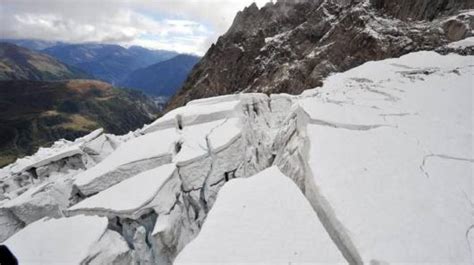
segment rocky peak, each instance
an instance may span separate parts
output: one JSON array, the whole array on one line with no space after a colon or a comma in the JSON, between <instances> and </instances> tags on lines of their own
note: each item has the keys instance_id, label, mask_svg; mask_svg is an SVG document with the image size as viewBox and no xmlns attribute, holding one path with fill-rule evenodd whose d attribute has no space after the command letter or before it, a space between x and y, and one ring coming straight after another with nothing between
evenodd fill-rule
<instances>
[{"instance_id":1,"label":"rocky peak","mask_svg":"<svg viewBox=\"0 0 474 265\"><path fill-rule=\"evenodd\" d=\"M276 31L279 25L288 25L288 27L293 27L303 22L305 18L305 13L304 9L308 9L315 5L320 4L319 1L315 1L301 0L297 1L281 0L274 3L270 2L260 9L259 9L255 3L238 12L234 20L232 25L224 36L228 36L234 34L241 34L247 36L257 36L259 31L263 30L265 35L272 34L275 29Z\"/></svg>"},{"instance_id":2,"label":"rocky peak","mask_svg":"<svg viewBox=\"0 0 474 265\"><path fill-rule=\"evenodd\" d=\"M398 0L394 1L374 0L317 0L313 1L280 1L270 3L259 9L255 4L238 13L228 32L219 38L191 73L181 90L169 103L168 110L182 105L193 99L240 92L291 93L300 93L304 90L318 86L328 74L346 70L368 61L400 56L413 51L435 49L447 43L472 35L473 19L472 13L464 9L473 7L471 1L465 0L458 1L440 0L429 2L424 0L410 1Z\"/></svg>"}]
</instances>

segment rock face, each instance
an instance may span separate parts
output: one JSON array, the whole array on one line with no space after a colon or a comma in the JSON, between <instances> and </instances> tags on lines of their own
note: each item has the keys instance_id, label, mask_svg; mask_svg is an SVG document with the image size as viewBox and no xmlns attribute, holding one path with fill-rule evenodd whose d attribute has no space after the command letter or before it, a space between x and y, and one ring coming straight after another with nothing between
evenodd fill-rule
<instances>
[{"instance_id":1,"label":"rock face","mask_svg":"<svg viewBox=\"0 0 474 265\"><path fill-rule=\"evenodd\" d=\"M403 20L411 19L416 20L432 20L441 15L452 15L461 10L474 8L474 2L469 0L420 0L416 1L410 0L370 0L371 4L376 8L382 10L388 14Z\"/></svg>"},{"instance_id":2,"label":"rock face","mask_svg":"<svg viewBox=\"0 0 474 265\"><path fill-rule=\"evenodd\" d=\"M368 61L400 56L413 51L433 49L449 41L456 41L472 34L473 22L472 14L462 9L474 8L471 0L448 0L386 1L382 0L364 1L346 1L328 0L326 1L278 1L274 4L270 3L260 9L254 4L238 13L231 28L213 45L191 73L181 90L169 103L168 110L180 106L193 99L239 92L289 93L298 94L304 90L318 86L328 74L347 70Z\"/></svg>"},{"instance_id":3,"label":"rock face","mask_svg":"<svg viewBox=\"0 0 474 265\"><path fill-rule=\"evenodd\" d=\"M473 47L472 39L450 44L444 51L446 55L427 51L412 53L398 58L366 63L349 71L328 77L323 86L293 96L286 94L236 94L192 101L168 113L154 122L126 136L105 135L99 131L73 142L65 142L5 168L0 172L2 182L0 208L1 238L23 264L34 260L39 263L52 263L51 256L35 255L59 249L65 255L55 253L54 261L76 264L222 264L228 262L243 264L335 263L364 264L425 263L472 264L473 230L472 171L474 162L472 120L472 100L473 56L466 55ZM46 234L50 240L43 243Z\"/></svg>"}]
</instances>

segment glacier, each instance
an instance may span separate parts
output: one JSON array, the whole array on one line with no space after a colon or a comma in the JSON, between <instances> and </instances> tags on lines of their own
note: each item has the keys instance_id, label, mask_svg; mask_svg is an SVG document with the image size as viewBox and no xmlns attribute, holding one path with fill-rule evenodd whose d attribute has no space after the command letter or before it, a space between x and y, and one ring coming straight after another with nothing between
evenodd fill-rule
<instances>
[{"instance_id":1,"label":"glacier","mask_svg":"<svg viewBox=\"0 0 474 265\"><path fill-rule=\"evenodd\" d=\"M474 264L474 241L473 118L474 56L447 52L419 51L397 58L369 62L345 72L328 76L321 87L305 91L300 95L274 94L235 94L191 101L185 106L169 112L149 125L123 136L109 135L100 130L72 142L62 140L30 157L18 161L0 170L0 241L11 249L21 264L49 264L56 262L71 264L353 264L400 264L415 263ZM473 49L472 38L448 45L446 49Z\"/></svg>"},{"instance_id":2,"label":"glacier","mask_svg":"<svg viewBox=\"0 0 474 265\"><path fill-rule=\"evenodd\" d=\"M204 224L198 237L187 246L179 255L174 264L235 264L258 263L263 260L269 264L288 264L289 259L292 264L309 263L316 260L321 263L344 264L344 259L325 231L321 223L315 222L318 218L311 206L295 184L281 172L275 165L258 173L250 178L241 178L231 181L221 189L218 197Z\"/></svg>"}]
</instances>

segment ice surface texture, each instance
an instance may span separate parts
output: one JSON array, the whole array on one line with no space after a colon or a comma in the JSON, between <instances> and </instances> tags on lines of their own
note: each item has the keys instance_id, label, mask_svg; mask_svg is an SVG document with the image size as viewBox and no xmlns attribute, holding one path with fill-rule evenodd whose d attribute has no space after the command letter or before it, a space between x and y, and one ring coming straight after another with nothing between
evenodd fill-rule
<instances>
[{"instance_id":1,"label":"ice surface texture","mask_svg":"<svg viewBox=\"0 0 474 265\"><path fill-rule=\"evenodd\" d=\"M150 264L238 264L247 263L270 264L312 264L319 263L382 264L417 263L472 264L473 230L473 129L473 56L443 55L433 52L415 52L399 58L367 63L351 70L328 77L322 86L295 96L285 95L241 94L198 100L167 114L153 123L126 136L112 136L97 132L86 139L56 145L54 150L40 152L35 156L3 169L0 173L3 189L0 211L1 237L21 260L43 263L66 260L71 263ZM450 45L458 50L472 44L471 39ZM62 256L42 255L56 248L64 249ZM47 243L39 242L46 233L50 239Z\"/></svg>"}]
</instances>

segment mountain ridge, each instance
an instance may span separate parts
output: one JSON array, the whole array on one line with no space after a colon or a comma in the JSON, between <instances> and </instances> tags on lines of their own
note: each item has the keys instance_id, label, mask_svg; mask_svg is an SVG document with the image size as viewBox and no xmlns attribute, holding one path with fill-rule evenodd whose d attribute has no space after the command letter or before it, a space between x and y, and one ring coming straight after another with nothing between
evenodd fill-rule
<instances>
[{"instance_id":1,"label":"mountain ridge","mask_svg":"<svg viewBox=\"0 0 474 265\"><path fill-rule=\"evenodd\" d=\"M200 57L192 55L181 54L169 59L134 71L129 74L126 79L119 83L121 86L136 89L152 95L169 97L173 96L180 87L181 87L190 71L200 59Z\"/></svg>"},{"instance_id":2,"label":"mountain ridge","mask_svg":"<svg viewBox=\"0 0 474 265\"><path fill-rule=\"evenodd\" d=\"M471 13L462 11L462 7L469 7L472 2L461 0L462 5L449 5L458 1L447 0L441 2L454 7L445 15L444 10L434 9L423 0L416 1L413 5L416 9L393 11L393 14L408 19L402 20L393 16L390 11L398 6L389 1L328 1L277 1L259 9L254 3L237 14L230 29L213 44L202 59L200 64L191 72L183 87L169 102L168 110L181 106L190 100L200 98L240 92L288 93L293 94L321 85L321 81L329 74L346 70L368 61L400 56L413 51L435 49L450 41L455 41L471 35L474 24ZM433 20L422 20L426 17L433 17ZM408 20L412 16L417 20ZM393 3L403 3L402 0Z\"/></svg>"},{"instance_id":3,"label":"mountain ridge","mask_svg":"<svg viewBox=\"0 0 474 265\"><path fill-rule=\"evenodd\" d=\"M60 42L55 41L51 41L35 39L0 39L0 42L5 42L15 44L15 45L19 46L33 50L40 51L53 46L60 44Z\"/></svg>"},{"instance_id":4,"label":"mountain ridge","mask_svg":"<svg viewBox=\"0 0 474 265\"><path fill-rule=\"evenodd\" d=\"M45 81L52 80L75 79L91 77L88 74L77 68L62 63L48 55L9 43L4 42L0 42L0 80L28 80Z\"/></svg>"},{"instance_id":5,"label":"mountain ridge","mask_svg":"<svg viewBox=\"0 0 474 265\"><path fill-rule=\"evenodd\" d=\"M117 84L124 79L126 75L139 68L148 66L155 63L171 58L179 54L173 51L159 50L150 50L142 47L134 46L127 48L118 45L106 44L92 44L62 44L47 48L42 51L60 60L91 74L96 78L113 84Z\"/></svg>"}]
</instances>

